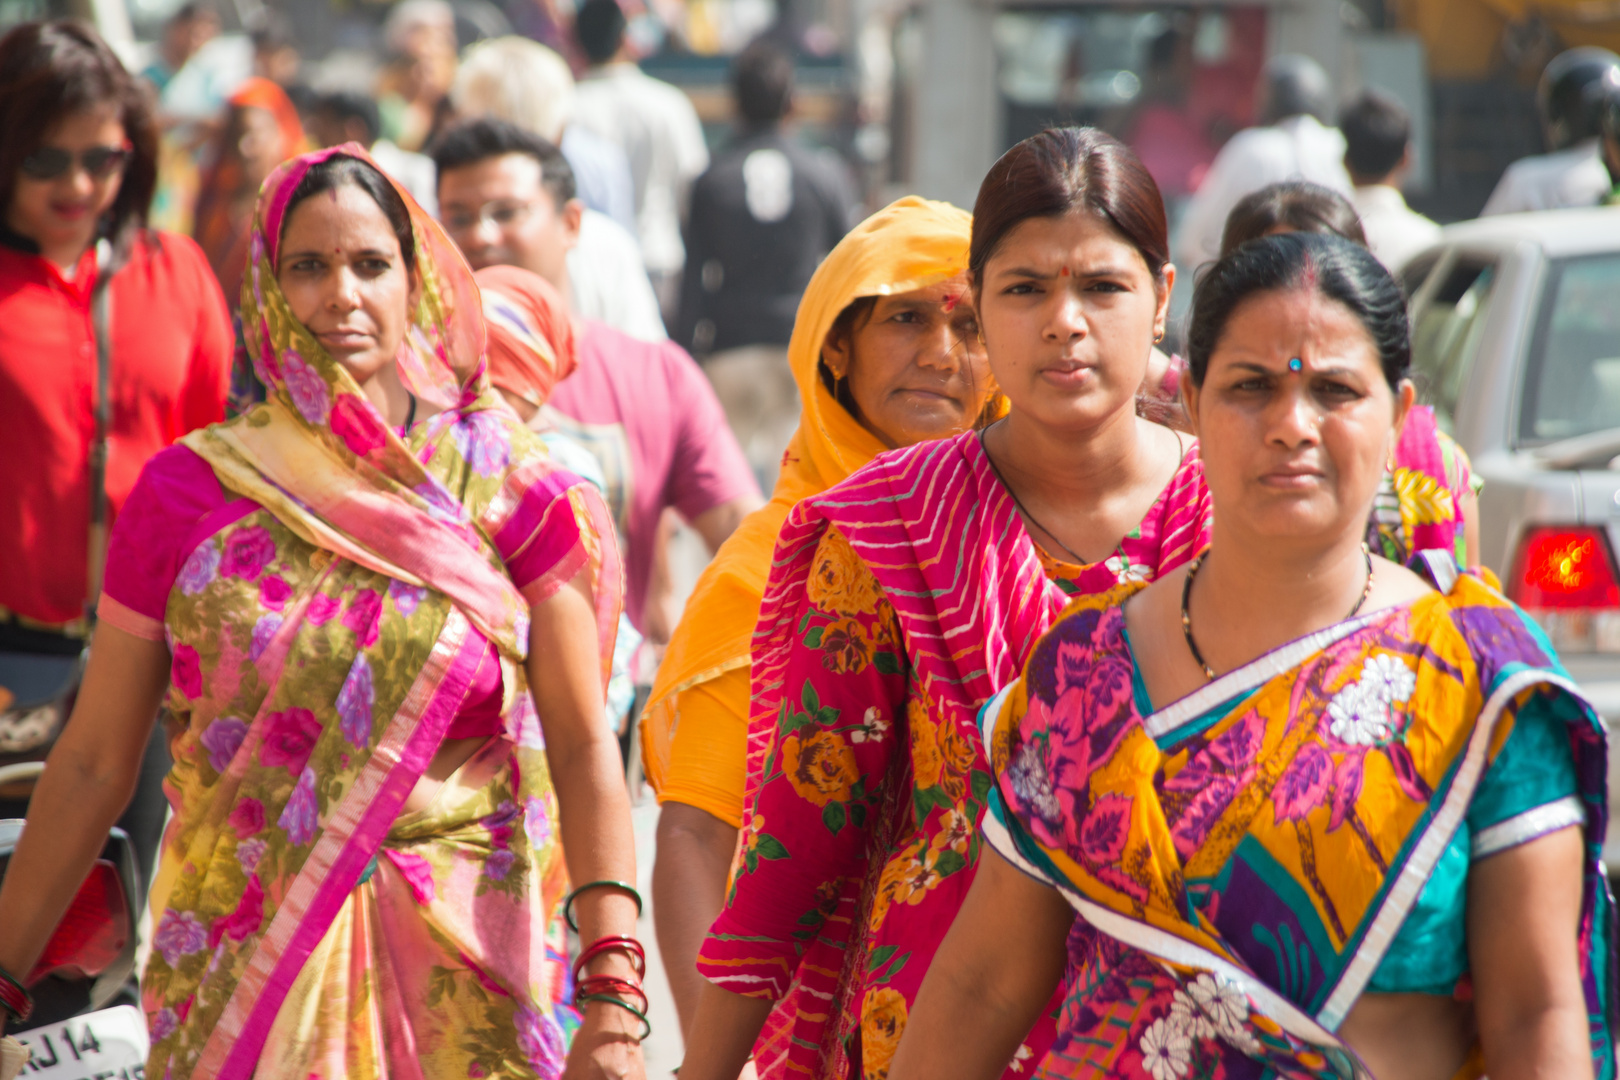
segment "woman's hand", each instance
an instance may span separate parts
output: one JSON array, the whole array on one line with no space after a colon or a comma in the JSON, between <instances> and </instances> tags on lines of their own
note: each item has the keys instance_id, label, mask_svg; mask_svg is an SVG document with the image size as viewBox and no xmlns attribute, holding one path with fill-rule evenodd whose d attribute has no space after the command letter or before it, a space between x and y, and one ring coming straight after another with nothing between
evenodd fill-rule
<instances>
[{"instance_id":1,"label":"woman's hand","mask_svg":"<svg viewBox=\"0 0 1620 1080\"><path fill-rule=\"evenodd\" d=\"M586 1002L582 1024L575 1036L567 1061L562 1080L645 1080L645 1066L638 1039L643 1029L642 1022L628 1012L608 1003Z\"/></svg>"}]
</instances>

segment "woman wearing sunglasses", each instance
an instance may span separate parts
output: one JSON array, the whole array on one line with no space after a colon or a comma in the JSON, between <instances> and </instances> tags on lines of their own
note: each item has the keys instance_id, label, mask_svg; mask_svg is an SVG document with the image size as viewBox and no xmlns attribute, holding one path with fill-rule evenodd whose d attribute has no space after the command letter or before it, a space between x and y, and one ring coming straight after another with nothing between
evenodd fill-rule
<instances>
[{"instance_id":1,"label":"woman wearing sunglasses","mask_svg":"<svg viewBox=\"0 0 1620 1080\"><path fill-rule=\"evenodd\" d=\"M70 22L22 24L0 39L0 257L0 481L0 653L73 655L80 650L99 561L90 551L97 401L110 401L104 486L108 519L117 514L147 459L184 433L222 418L232 340L221 291L193 242L145 228L156 177L157 132L145 90L94 33ZM52 732L14 710L8 693L0 693L0 756L43 749ZM147 812L142 824L125 819L142 855L151 857L161 825L160 761L151 770L150 798L137 798L134 813ZM105 287L108 373L102 390L93 302ZM22 816L20 804L0 802L0 817Z\"/></svg>"}]
</instances>

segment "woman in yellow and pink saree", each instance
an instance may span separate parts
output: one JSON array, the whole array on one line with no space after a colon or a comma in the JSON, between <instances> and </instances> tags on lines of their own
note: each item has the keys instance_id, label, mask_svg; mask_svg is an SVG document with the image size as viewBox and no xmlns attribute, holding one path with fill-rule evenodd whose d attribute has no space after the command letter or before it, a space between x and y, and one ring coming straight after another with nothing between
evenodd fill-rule
<instances>
[{"instance_id":1,"label":"woman in yellow and pink saree","mask_svg":"<svg viewBox=\"0 0 1620 1080\"><path fill-rule=\"evenodd\" d=\"M25 972L125 796L121 755L145 736L162 692L176 729L168 789L175 812L152 893L153 951L141 985L153 1041L148 1076L298 1078L640 1076L634 935L634 860L627 799L600 701L623 589L609 518L594 488L559 468L487 384L482 306L471 273L439 227L352 145L295 159L273 173L260 194L242 300L246 341L270 399L235 420L200 431L151 461L113 532L101 622L83 693L34 798L30 823L0 891L0 967ZM585 884L573 909L589 948L587 992L583 1018L566 1007L571 987L554 925L570 876Z\"/></svg>"},{"instance_id":2,"label":"woman in yellow and pink saree","mask_svg":"<svg viewBox=\"0 0 1620 1080\"><path fill-rule=\"evenodd\" d=\"M1363 544L1368 510L1412 399L1405 306L1397 286L1367 252L1341 239L1294 234L1251 242L1209 270L1195 298L1189 403L1214 507L1211 547L1177 574L1075 601L1034 649L1021 678L985 706L980 719L996 781L982 833L992 849L921 990L890 1079L995 1077L1056 985L1065 986L1058 1033L1035 1077L1121 1080L1260 1078L1422 1080L1614 1077L1614 908L1599 858L1606 825L1605 730L1535 624L1483 579L1459 572L1448 551L1428 550L1407 569L1372 555Z\"/></svg>"}]
</instances>

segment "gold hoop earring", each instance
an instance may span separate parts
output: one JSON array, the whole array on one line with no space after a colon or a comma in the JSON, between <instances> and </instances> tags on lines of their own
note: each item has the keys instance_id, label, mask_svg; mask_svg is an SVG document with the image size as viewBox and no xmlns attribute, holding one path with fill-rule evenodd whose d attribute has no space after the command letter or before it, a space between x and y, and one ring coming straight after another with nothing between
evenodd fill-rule
<instances>
[{"instance_id":1,"label":"gold hoop earring","mask_svg":"<svg viewBox=\"0 0 1620 1080\"><path fill-rule=\"evenodd\" d=\"M1159 328L1152 342L1156 345L1162 342L1165 337L1165 331Z\"/></svg>"}]
</instances>

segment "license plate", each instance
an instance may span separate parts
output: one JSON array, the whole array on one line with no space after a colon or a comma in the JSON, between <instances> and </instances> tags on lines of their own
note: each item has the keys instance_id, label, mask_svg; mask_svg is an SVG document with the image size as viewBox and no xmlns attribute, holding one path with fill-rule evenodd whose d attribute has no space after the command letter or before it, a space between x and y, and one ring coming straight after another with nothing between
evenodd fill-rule
<instances>
[{"instance_id":1,"label":"license plate","mask_svg":"<svg viewBox=\"0 0 1620 1080\"><path fill-rule=\"evenodd\" d=\"M13 1036L31 1051L30 1061L23 1068L19 1080L144 1080L149 1041L145 1016L133 1006L125 1005L88 1014L43 1028L35 1029Z\"/></svg>"}]
</instances>

